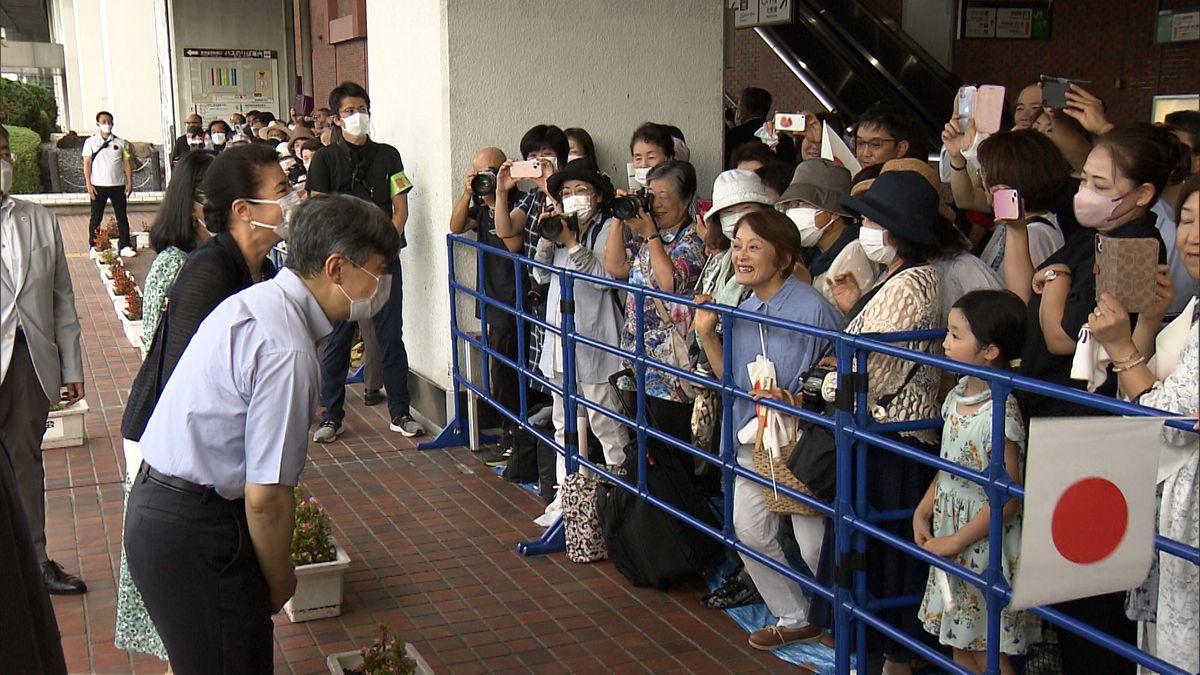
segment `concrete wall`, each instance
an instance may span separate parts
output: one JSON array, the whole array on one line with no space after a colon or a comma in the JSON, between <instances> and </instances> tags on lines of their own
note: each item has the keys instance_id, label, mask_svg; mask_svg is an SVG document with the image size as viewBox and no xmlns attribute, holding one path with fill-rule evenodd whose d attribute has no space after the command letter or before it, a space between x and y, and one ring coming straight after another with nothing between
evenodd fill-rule
<instances>
[{"instance_id":1,"label":"concrete wall","mask_svg":"<svg viewBox=\"0 0 1200 675\"><path fill-rule=\"evenodd\" d=\"M53 40L63 45L66 59L67 103L64 117L67 126L85 135L95 132L94 114L102 109L111 111L116 119L115 133L130 140L160 143L163 135L159 109L159 78L154 17L154 0L52 0Z\"/></svg>"},{"instance_id":2,"label":"concrete wall","mask_svg":"<svg viewBox=\"0 0 1200 675\"><path fill-rule=\"evenodd\" d=\"M375 137L398 146L416 188L410 193L409 246L405 251L406 340L412 369L442 388L449 387L450 344L445 239L447 219L474 151L493 144L516 156L521 135L532 125L544 122L587 128L595 140L602 167L623 182L629 135L646 119L678 125L687 135L703 193L708 194L719 167L721 146L722 3L716 0L664 2L563 0L550 4L536 0L409 0L400 14L388 0L368 0L368 57ZM460 320L473 315L471 302L458 307ZM459 269L473 270L472 262L460 260Z\"/></svg>"}]
</instances>

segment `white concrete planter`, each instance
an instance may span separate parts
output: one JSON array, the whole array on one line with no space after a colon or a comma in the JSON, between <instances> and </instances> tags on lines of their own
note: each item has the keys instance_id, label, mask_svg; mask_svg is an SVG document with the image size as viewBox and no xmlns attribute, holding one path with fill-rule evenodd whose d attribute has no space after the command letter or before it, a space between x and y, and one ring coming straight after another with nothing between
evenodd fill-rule
<instances>
[{"instance_id":1,"label":"white concrete planter","mask_svg":"<svg viewBox=\"0 0 1200 675\"><path fill-rule=\"evenodd\" d=\"M340 616L343 593L343 576L351 561L347 553L335 542L337 557L334 561L313 564L296 567L297 585L296 592L285 605L285 610L291 622L301 622L316 619Z\"/></svg>"},{"instance_id":2,"label":"white concrete planter","mask_svg":"<svg viewBox=\"0 0 1200 675\"><path fill-rule=\"evenodd\" d=\"M141 250L150 248L150 235L149 231L137 232L135 238L135 248Z\"/></svg>"},{"instance_id":3,"label":"white concrete planter","mask_svg":"<svg viewBox=\"0 0 1200 675\"><path fill-rule=\"evenodd\" d=\"M140 348L142 340L143 328L143 321L139 320L133 321L127 318L124 311L124 305L118 312L118 316L121 321L125 335L133 348Z\"/></svg>"},{"instance_id":4,"label":"white concrete planter","mask_svg":"<svg viewBox=\"0 0 1200 675\"><path fill-rule=\"evenodd\" d=\"M51 411L47 420L41 448L45 449L83 446L86 437L84 423L84 415L90 410L84 398L73 405L62 410Z\"/></svg>"},{"instance_id":5,"label":"white concrete planter","mask_svg":"<svg viewBox=\"0 0 1200 675\"><path fill-rule=\"evenodd\" d=\"M362 655L360 651L349 651L327 655L327 662L330 675L344 675L346 671L355 672L362 664ZM417 651L413 644L405 643L406 655L415 662L415 672L419 675L433 675L434 671Z\"/></svg>"},{"instance_id":6,"label":"white concrete planter","mask_svg":"<svg viewBox=\"0 0 1200 675\"><path fill-rule=\"evenodd\" d=\"M110 241L112 250L118 252L118 254L120 250L119 245L119 238L111 238Z\"/></svg>"}]
</instances>

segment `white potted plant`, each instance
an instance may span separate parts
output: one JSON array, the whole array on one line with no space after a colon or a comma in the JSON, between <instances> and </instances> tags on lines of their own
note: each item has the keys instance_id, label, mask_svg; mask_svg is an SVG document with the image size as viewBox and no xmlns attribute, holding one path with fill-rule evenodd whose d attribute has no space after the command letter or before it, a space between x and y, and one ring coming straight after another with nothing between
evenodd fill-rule
<instances>
[{"instance_id":1,"label":"white potted plant","mask_svg":"<svg viewBox=\"0 0 1200 675\"><path fill-rule=\"evenodd\" d=\"M123 326L124 332L131 345L136 348L141 348L143 329L143 314L142 297L140 291L135 287L124 296L124 309L118 314Z\"/></svg>"},{"instance_id":2,"label":"white potted plant","mask_svg":"<svg viewBox=\"0 0 1200 675\"><path fill-rule=\"evenodd\" d=\"M331 675L432 675L433 671L426 661L418 654L412 644L403 642L398 635L392 634L387 624L379 625L380 636L373 644L359 651L349 651L332 654L327 657L327 665Z\"/></svg>"},{"instance_id":3,"label":"white potted plant","mask_svg":"<svg viewBox=\"0 0 1200 675\"><path fill-rule=\"evenodd\" d=\"M292 542L292 558L297 578L297 587L293 596L285 605L285 611L292 622L299 622L340 615L343 595L343 577L350 564L350 558L334 540L327 513L317 501L298 486L295 490L296 508L296 522Z\"/></svg>"},{"instance_id":4,"label":"white potted plant","mask_svg":"<svg viewBox=\"0 0 1200 675\"><path fill-rule=\"evenodd\" d=\"M143 225L143 230L135 234L135 248L139 250L148 249L150 248L150 228L152 223L148 222Z\"/></svg>"},{"instance_id":5,"label":"white potted plant","mask_svg":"<svg viewBox=\"0 0 1200 675\"><path fill-rule=\"evenodd\" d=\"M77 447L83 445L86 439L84 417L89 409L86 400L82 399L71 406L64 406L60 403L52 403L41 446L42 449Z\"/></svg>"}]
</instances>

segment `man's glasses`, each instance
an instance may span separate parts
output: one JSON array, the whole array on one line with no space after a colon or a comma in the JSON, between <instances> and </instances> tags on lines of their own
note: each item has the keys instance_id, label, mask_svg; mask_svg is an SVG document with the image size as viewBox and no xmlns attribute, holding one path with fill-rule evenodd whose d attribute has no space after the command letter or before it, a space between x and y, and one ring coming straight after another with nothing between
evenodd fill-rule
<instances>
[{"instance_id":1,"label":"man's glasses","mask_svg":"<svg viewBox=\"0 0 1200 675\"><path fill-rule=\"evenodd\" d=\"M873 150L879 150L883 148L885 144L897 142L897 139L891 138L885 138L868 139L855 138L855 146L858 151L868 147Z\"/></svg>"},{"instance_id":2,"label":"man's glasses","mask_svg":"<svg viewBox=\"0 0 1200 675\"><path fill-rule=\"evenodd\" d=\"M368 114L369 110L367 106L360 106L357 108L350 108L340 109L338 112L340 117L346 117L352 115L356 113Z\"/></svg>"}]
</instances>

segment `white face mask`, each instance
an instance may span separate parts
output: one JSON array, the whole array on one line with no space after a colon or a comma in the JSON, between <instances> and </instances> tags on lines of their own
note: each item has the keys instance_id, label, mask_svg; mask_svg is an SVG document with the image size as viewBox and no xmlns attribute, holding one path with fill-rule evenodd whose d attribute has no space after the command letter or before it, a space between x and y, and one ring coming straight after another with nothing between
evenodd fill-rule
<instances>
[{"instance_id":1,"label":"white face mask","mask_svg":"<svg viewBox=\"0 0 1200 675\"><path fill-rule=\"evenodd\" d=\"M640 168L635 168L634 173L635 181L641 185L646 186L648 175L651 170L649 167L642 167Z\"/></svg>"},{"instance_id":2,"label":"white face mask","mask_svg":"<svg viewBox=\"0 0 1200 675\"><path fill-rule=\"evenodd\" d=\"M581 222L584 222L584 215L590 215L592 208L591 200L588 196L582 195L574 195L563 198L562 202L564 214L576 214L579 218Z\"/></svg>"},{"instance_id":3,"label":"white face mask","mask_svg":"<svg viewBox=\"0 0 1200 675\"><path fill-rule=\"evenodd\" d=\"M189 138L187 141L188 145L192 147L198 147L203 145L203 139L195 138Z\"/></svg>"},{"instance_id":4,"label":"white face mask","mask_svg":"<svg viewBox=\"0 0 1200 675\"><path fill-rule=\"evenodd\" d=\"M786 214L796 225L803 247L812 247L816 245L822 236L822 231L816 224L815 218L819 210L811 207L796 207L787 209Z\"/></svg>"},{"instance_id":5,"label":"white face mask","mask_svg":"<svg viewBox=\"0 0 1200 675\"><path fill-rule=\"evenodd\" d=\"M726 238L732 241L734 237L735 228L737 224L747 212L724 212L719 214L719 218L722 231Z\"/></svg>"},{"instance_id":6,"label":"white face mask","mask_svg":"<svg viewBox=\"0 0 1200 675\"><path fill-rule=\"evenodd\" d=\"M98 127L101 132L107 134L111 133L112 125L110 124L99 124Z\"/></svg>"},{"instance_id":7,"label":"white face mask","mask_svg":"<svg viewBox=\"0 0 1200 675\"><path fill-rule=\"evenodd\" d=\"M573 154L568 154L568 158L567 159L568 163L572 162L576 160L584 158L586 156Z\"/></svg>"},{"instance_id":8,"label":"white face mask","mask_svg":"<svg viewBox=\"0 0 1200 675\"><path fill-rule=\"evenodd\" d=\"M859 233L859 241L867 258L873 262L884 265L888 265L895 259L896 253L895 247L884 243L884 230L863 226Z\"/></svg>"},{"instance_id":9,"label":"white face mask","mask_svg":"<svg viewBox=\"0 0 1200 675\"><path fill-rule=\"evenodd\" d=\"M290 152L289 143L286 141L282 141L276 144L276 150L277 154L281 157L290 157Z\"/></svg>"},{"instance_id":10,"label":"white face mask","mask_svg":"<svg viewBox=\"0 0 1200 675\"><path fill-rule=\"evenodd\" d=\"M11 160L4 159L0 161L0 198L6 197L9 193L12 187L14 172L14 168Z\"/></svg>"},{"instance_id":11,"label":"white face mask","mask_svg":"<svg viewBox=\"0 0 1200 675\"><path fill-rule=\"evenodd\" d=\"M370 126L370 113L365 113L357 112L342 119L344 131L347 134L354 137L361 137L367 134Z\"/></svg>"},{"instance_id":12,"label":"white face mask","mask_svg":"<svg viewBox=\"0 0 1200 675\"><path fill-rule=\"evenodd\" d=\"M280 207L283 217L283 223L272 224L254 220L249 221L254 226L272 230L282 239L287 239L287 227L295 210L303 200L300 191L293 191L277 200L266 200L250 198L244 200L256 204L275 204Z\"/></svg>"},{"instance_id":13,"label":"white face mask","mask_svg":"<svg viewBox=\"0 0 1200 675\"><path fill-rule=\"evenodd\" d=\"M356 300L351 297L339 283L338 287L350 303L350 311L347 321L358 321L370 319L381 310L390 297L391 275L387 274L377 276L364 269L359 268L378 281L376 287L372 294L366 298Z\"/></svg>"},{"instance_id":14,"label":"white face mask","mask_svg":"<svg viewBox=\"0 0 1200 675\"><path fill-rule=\"evenodd\" d=\"M216 132L211 135L211 140L213 144L217 146L224 145L226 141L226 134L221 132Z\"/></svg>"}]
</instances>

